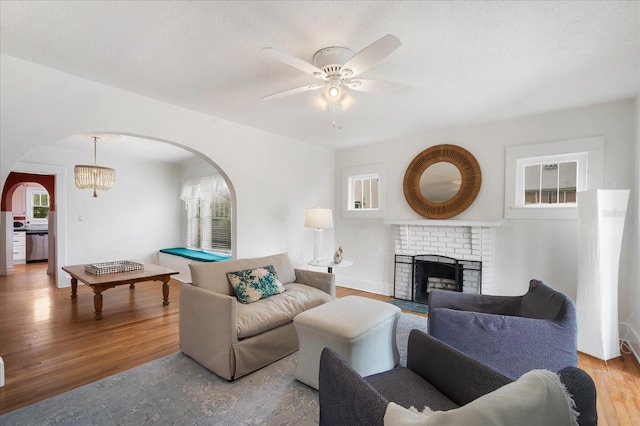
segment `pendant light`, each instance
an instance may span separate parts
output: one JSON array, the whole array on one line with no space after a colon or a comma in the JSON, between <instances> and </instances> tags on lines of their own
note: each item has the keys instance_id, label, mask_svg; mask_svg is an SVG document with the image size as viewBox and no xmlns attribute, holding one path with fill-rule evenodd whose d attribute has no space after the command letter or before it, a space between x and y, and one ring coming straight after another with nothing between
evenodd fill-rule
<instances>
[{"instance_id":1,"label":"pendant light","mask_svg":"<svg viewBox=\"0 0 640 426\"><path fill-rule=\"evenodd\" d=\"M116 173L114 168L102 167L97 165L96 155L97 141L100 137L96 135L92 136L94 144L94 165L76 165L74 168L75 183L78 189L93 189L93 197L97 197L97 193L96 190L108 190L112 188L116 180Z\"/></svg>"}]
</instances>

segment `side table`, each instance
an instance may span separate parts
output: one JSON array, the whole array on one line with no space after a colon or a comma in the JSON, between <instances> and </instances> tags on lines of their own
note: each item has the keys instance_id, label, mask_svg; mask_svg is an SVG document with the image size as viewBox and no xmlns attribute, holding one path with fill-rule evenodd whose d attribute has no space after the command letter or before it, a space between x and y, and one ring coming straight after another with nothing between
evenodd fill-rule
<instances>
[{"instance_id":1,"label":"side table","mask_svg":"<svg viewBox=\"0 0 640 426\"><path fill-rule=\"evenodd\" d=\"M343 259L340 263L336 263L332 260L326 259L320 259L316 260L312 260L308 261L308 266L321 267L325 267L328 269L328 273L333 273L333 267L345 267L353 265L353 261L345 260Z\"/></svg>"}]
</instances>

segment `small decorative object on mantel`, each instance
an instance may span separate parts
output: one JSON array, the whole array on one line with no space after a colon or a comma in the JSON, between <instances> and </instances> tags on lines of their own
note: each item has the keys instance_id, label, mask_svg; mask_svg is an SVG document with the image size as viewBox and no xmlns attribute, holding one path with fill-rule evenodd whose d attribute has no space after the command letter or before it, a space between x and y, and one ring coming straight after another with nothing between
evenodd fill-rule
<instances>
[{"instance_id":1,"label":"small decorative object on mantel","mask_svg":"<svg viewBox=\"0 0 640 426\"><path fill-rule=\"evenodd\" d=\"M335 253L333 258L334 262L334 263L339 264L343 259L343 251L342 246L339 246Z\"/></svg>"}]
</instances>

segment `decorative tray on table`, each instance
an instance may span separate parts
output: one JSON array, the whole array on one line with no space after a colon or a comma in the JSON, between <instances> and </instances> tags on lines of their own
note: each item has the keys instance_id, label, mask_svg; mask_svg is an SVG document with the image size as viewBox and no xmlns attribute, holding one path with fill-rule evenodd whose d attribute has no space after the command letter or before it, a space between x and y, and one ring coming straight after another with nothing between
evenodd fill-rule
<instances>
[{"instance_id":1,"label":"decorative tray on table","mask_svg":"<svg viewBox=\"0 0 640 426\"><path fill-rule=\"evenodd\" d=\"M108 262L96 263L85 265L85 271L97 275L115 273L132 271L144 269L144 264L138 262L123 260L125 261L116 261Z\"/></svg>"}]
</instances>

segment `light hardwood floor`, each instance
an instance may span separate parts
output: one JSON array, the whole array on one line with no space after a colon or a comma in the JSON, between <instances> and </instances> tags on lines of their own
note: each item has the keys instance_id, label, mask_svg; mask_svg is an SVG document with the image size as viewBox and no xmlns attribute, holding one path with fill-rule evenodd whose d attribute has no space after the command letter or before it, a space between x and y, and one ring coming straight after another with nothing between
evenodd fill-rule
<instances>
[{"instance_id":1,"label":"light hardwood floor","mask_svg":"<svg viewBox=\"0 0 640 426\"><path fill-rule=\"evenodd\" d=\"M5 364L5 386L0 389L0 414L8 412L144 363L179 350L178 331L179 282L172 280L170 287L170 305L162 306L161 284L157 282L138 283L134 291L125 286L104 291L104 318L97 321L93 319L93 293L88 287L79 286L77 299L70 299L70 289L56 289L52 277L46 274L46 264L16 266L17 274L0 278L0 352ZM599 425L640 425L640 367L633 356L626 355L606 363L580 353L579 366L589 373L596 383L598 394ZM390 298L338 287L338 296L358 295L386 301Z\"/></svg>"}]
</instances>

